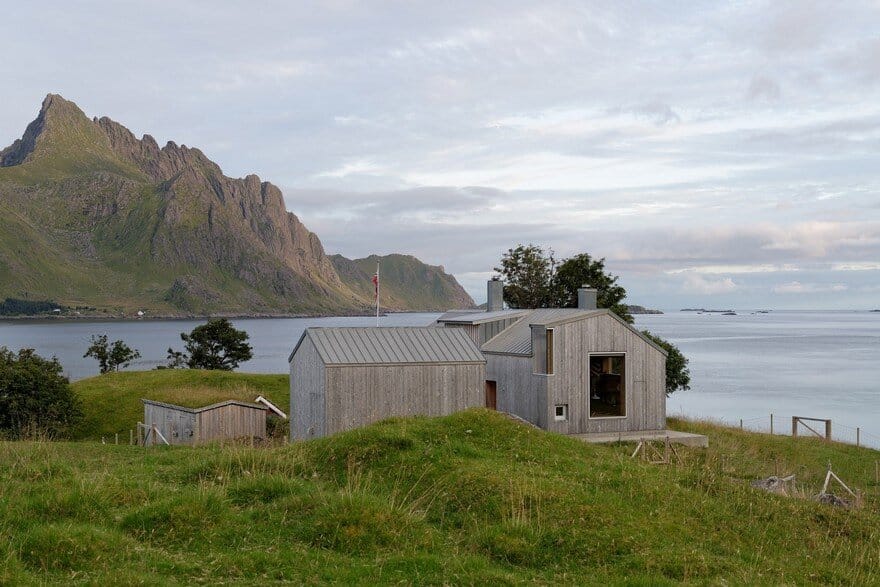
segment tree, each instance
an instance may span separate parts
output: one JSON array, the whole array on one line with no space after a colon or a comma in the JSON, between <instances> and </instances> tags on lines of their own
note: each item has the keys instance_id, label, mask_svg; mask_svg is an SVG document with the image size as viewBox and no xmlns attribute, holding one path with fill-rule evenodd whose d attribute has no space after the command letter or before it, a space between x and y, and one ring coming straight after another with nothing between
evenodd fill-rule
<instances>
[{"instance_id":1,"label":"tree","mask_svg":"<svg viewBox=\"0 0 880 587\"><path fill-rule=\"evenodd\" d=\"M688 360L675 345L645 330L641 333L666 350L668 354L666 362L666 395L668 396L678 389L685 390L690 389L690 372L688 366Z\"/></svg>"},{"instance_id":2,"label":"tree","mask_svg":"<svg viewBox=\"0 0 880 587\"><path fill-rule=\"evenodd\" d=\"M625 289L617 283L618 277L607 273L604 258L596 260L585 252L557 262L552 249L545 249L534 244L521 245L510 249L502 256L501 266L494 268L504 279L504 299L510 307L519 308L577 307L579 289L585 284L597 290L597 304L599 308L608 308L630 323L634 321L623 301L627 295Z\"/></svg>"},{"instance_id":3,"label":"tree","mask_svg":"<svg viewBox=\"0 0 880 587\"><path fill-rule=\"evenodd\" d=\"M4 347L0 347L0 435L18 439L33 434L45 434L51 437L63 436L82 419L83 415L79 400L70 388L68 379L62 375L62 367L56 358L46 359L37 355L33 349L22 349L15 353Z\"/></svg>"},{"instance_id":4,"label":"tree","mask_svg":"<svg viewBox=\"0 0 880 587\"><path fill-rule=\"evenodd\" d=\"M626 291L618 282L618 277L608 273L605 268L605 258L593 259L588 253L581 253L557 263L552 249L546 249L532 244L519 246L510 249L502 256L501 265L495 269L505 281L504 300L513 308L577 307L578 289L584 285L597 289L597 307L609 309L631 325L634 321L625 303ZM668 352L666 364L666 391L668 395L679 389L689 390L690 376L687 359L676 346L648 332L643 333Z\"/></svg>"},{"instance_id":5,"label":"tree","mask_svg":"<svg viewBox=\"0 0 880 587\"><path fill-rule=\"evenodd\" d=\"M609 309L629 323L633 323L634 320L626 305L622 303L626 296L626 290L618 284L618 277L605 272L605 258L596 260L586 253L581 253L565 260L559 265L552 280L552 290L556 299L555 307L577 307L578 297L577 290L585 284L597 290L597 307Z\"/></svg>"},{"instance_id":6,"label":"tree","mask_svg":"<svg viewBox=\"0 0 880 587\"><path fill-rule=\"evenodd\" d=\"M114 341L112 344L108 343L108 339L107 335L91 336L91 344L83 358L92 357L98 360L100 373L103 374L113 371L118 371L120 367L127 367L133 361L137 359L141 356L138 350L133 350L121 340Z\"/></svg>"},{"instance_id":7,"label":"tree","mask_svg":"<svg viewBox=\"0 0 880 587\"><path fill-rule=\"evenodd\" d=\"M189 368L215 370L234 370L239 364L252 358L252 347L247 342L249 335L244 331L235 329L226 318L211 319L207 323L194 328L190 334L181 333L181 338L185 344L186 353L168 348L169 367L173 368L180 367L185 363Z\"/></svg>"},{"instance_id":8,"label":"tree","mask_svg":"<svg viewBox=\"0 0 880 587\"><path fill-rule=\"evenodd\" d=\"M538 308L547 307L552 304L553 295L552 285L556 262L552 250L546 251L542 248L533 244L525 245L520 244L516 248L510 249L502 256L501 267L495 267L495 271L501 274L504 281L503 296L508 305L513 308Z\"/></svg>"}]
</instances>

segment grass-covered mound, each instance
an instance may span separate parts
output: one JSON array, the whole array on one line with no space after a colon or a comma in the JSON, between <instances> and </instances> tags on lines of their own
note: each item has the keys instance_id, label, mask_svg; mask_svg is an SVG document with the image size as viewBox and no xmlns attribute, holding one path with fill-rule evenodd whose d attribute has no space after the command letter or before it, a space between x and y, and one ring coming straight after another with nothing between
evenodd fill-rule
<instances>
[{"instance_id":1,"label":"grass-covered mound","mask_svg":"<svg viewBox=\"0 0 880 587\"><path fill-rule=\"evenodd\" d=\"M95 439L104 436L111 437L118 432L127 443L129 430L135 428L137 422L143 420L143 398L195 408L230 399L253 401L258 395L262 395L286 412L289 404L289 375L270 375L181 369L177 370L160 370L111 373L78 381L72 384L73 389L83 402L84 420L74 433L75 439Z\"/></svg>"},{"instance_id":2,"label":"grass-covered mound","mask_svg":"<svg viewBox=\"0 0 880 587\"><path fill-rule=\"evenodd\" d=\"M493 412L474 410L443 418L394 420L325 439L275 448L217 447L148 449L87 443L0 443L0 583L38 582L127 583L265 583L271 581L318 583L500 584L531 583L656 585L682 582L720 584L868 584L880 582L880 517L875 487L867 483L865 472L878 456L875 451L701 426L713 438L710 449L683 449L684 463L674 466L650 465L628 458L633 446L595 446L521 425ZM760 492L749 487L748 480L770 474L777 461L782 469L799 468L821 472L829 458L842 478L868 491L863 508L850 511Z\"/></svg>"}]
</instances>

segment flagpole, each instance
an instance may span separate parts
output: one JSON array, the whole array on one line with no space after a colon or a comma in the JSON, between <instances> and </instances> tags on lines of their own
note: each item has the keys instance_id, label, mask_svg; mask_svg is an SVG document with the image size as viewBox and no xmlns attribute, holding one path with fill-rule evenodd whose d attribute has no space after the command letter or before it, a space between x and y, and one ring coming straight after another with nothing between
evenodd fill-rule
<instances>
[{"instance_id":1,"label":"flagpole","mask_svg":"<svg viewBox=\"0 0 880 587\"><path fill-rule=\"evenodd\" d=\"M377 258L376 279L376 326L379 327L379 315L380 311L379 302L379 261Z\"/></svg>"}]
</instances>

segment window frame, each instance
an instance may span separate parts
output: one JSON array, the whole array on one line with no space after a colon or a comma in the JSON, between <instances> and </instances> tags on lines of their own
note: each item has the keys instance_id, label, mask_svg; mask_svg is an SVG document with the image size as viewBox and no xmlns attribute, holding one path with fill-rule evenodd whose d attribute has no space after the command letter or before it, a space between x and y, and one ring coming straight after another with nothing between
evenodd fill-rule
<instances>
[{"instance_id":1,"label":"window frame","mask_svg":"<svg viewBox=\"0 0 880 587\"><path fill-rule=\"evenodd\" d=\"M625 352L589 352L586 364L587 368L587 384L585 392L587 399L587 420L607 420L624 419L628 418L627 402L629 395L629 391L627 383L627 376L628 354ZM593 416L591 406L592 399L591 395L592 383L592 374L590 366L593 357L623 357L623 390L622 415L614 416Z\"/></svg>"},{"instance_id":2,"label":"window frame","mask_svg":"<svg viewBox=\"0 0 880 587\"><path fill-rule=\"evenodd\" d=\"M567 422L569 419L569 405L566 403L559 404L555 404L554 409L554 422ZM562 416L558 416L557 410L562 407Z\"/></svg>"}]
</instances>

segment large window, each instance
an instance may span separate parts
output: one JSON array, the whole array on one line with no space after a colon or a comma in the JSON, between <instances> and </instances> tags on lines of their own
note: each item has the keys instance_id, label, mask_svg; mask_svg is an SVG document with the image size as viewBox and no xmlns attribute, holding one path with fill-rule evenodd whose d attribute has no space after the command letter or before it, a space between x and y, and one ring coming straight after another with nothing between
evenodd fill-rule
<instances>
[{"instance_id":1,"label":"large window","mask_svg":"<svg viewBox=\"0 0 880 587\"><path fill-rule=\"evenodd\" d=\"M626 392L625 385L625 357L621 354L610 354L606 355L590 355L589 361L590 365L589 385L590 389L590 418L617 417L625 417Z\"/></svg>"}]
</instances>

